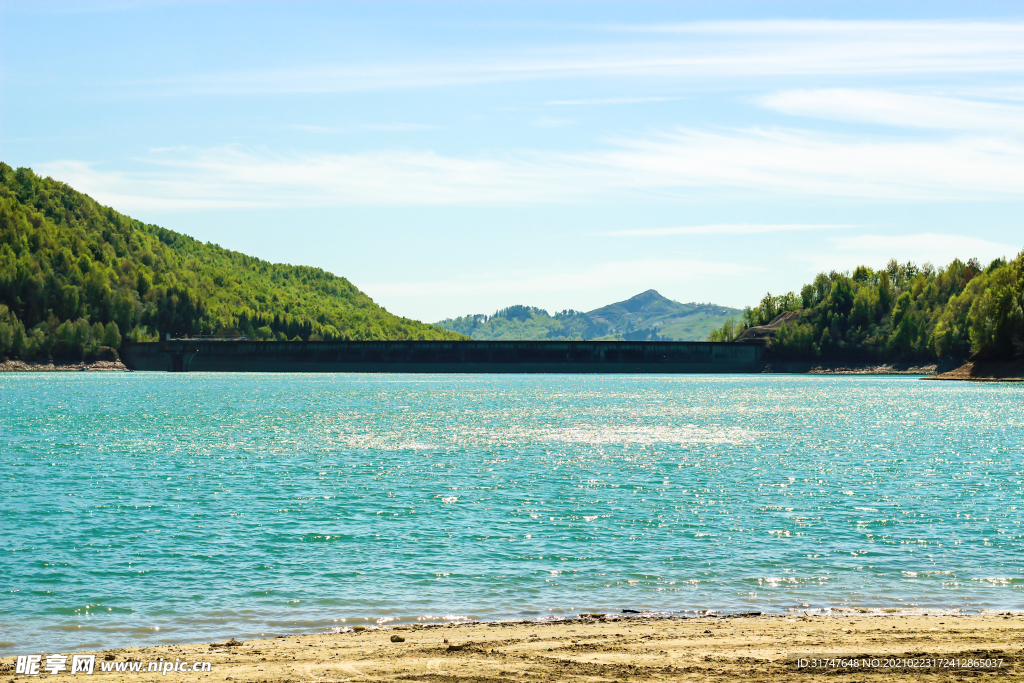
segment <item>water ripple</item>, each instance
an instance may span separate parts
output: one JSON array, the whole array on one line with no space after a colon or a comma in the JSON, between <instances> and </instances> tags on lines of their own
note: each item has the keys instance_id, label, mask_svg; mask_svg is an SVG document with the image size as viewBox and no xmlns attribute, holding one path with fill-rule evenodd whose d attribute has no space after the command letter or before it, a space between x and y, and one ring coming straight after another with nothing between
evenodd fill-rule
<instances>
[{"instance_id":1,"label":"water ripple","mask_svg":"<svg viewBox=\"0 0 1024 683\"><path fill-rule=\"evenodd\" d=\"M634 609L677 614L747 611L1020 610L1024 605L1024 571L1019 562L1024 504L1024 387L920 382L913 379L867 377L236 375L6 373L0 376L0 577L0 653L189 641L414 621L560 617Z\"/></svg>"}]
</instances>

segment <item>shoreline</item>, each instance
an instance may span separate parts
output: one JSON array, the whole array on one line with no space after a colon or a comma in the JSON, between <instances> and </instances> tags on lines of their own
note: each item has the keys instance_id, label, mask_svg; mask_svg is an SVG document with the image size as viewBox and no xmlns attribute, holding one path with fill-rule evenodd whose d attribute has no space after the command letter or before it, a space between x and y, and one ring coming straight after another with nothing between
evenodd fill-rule
<instances>
[{"instance_id":1,"label":"shoreline","mask_svg":"<svg viewBox=\"0 0 1024 683\"><path fill-rule=\"evenodd\" d=\"M1024 382L1024 361L1018 360L1014 361L991 361L969 362L956 369L929 377L924 379L943 381L1001 382Z\"/></svg>"},{"instance_id":2,"label":"shoreline","mask_svg":"<svg viewBox=\"0 0 1024 683\"><path fill-rule=\"evenodd\" d=\"M838 614L820 615L782 614L679 617L592 615L552 622L527 621L413 625L269 637L257 640L120 648L97 652L95 675L107 681L148 680L226 680L282 683L302 681L488 681L533 680L593 681L734 680L745 677L774 682L827 672L798 669L800 658L810 661L850 657L934 662L932 667L916 664L875 671L850 666L827 673L845 680L861 680L864 674L879 674L889 680L945 680L964 676L993 675L1024 681L1024 615L1020 612L991 614ZM211 662L210 673L144 671L149 662ZM0 657L0 675L13 682L34 678L14 674L15 657ZM1002 660L1000 667L975 665L934 665L935 658L973 662ZM102 672L101 665L127 667L130 662L141 662L142 673Z\"/></svg>"},{"instance_id":3,"label":"shoreline","mask_svg":"<svg viewBox=\"0 0 1024 683\"><path fill-rule=\"evenodd\" d=\"M930 376L935 374L938 370L937 364L933 364L921 366L900 366L892 364L871 364L862 366L837 366L831 367L818 365L811 368L805 374L820 375L905 375Z\"/></svg>"},{"instance_id":4,"label":"shoreline","mask_svg":"<svg viewBox=\"0 0 1024 683\"><path fill-rule=\"evenodd\" d=\"M831 366L819 364L789 362L775 365L784 369L774 369L770 363L762 369L743 374L837 375L936 375L937 365L907 366L890 364L852 365ZM98 360L99 361L61 362L11 359L0 364L0 372L78 372L82 371L125 372L131 371L122 361Z\"/></svg>"},{"instance_id":5,"label":"shoreline","mask_svg":"<svg viewBox=\"0 0 1024 683\"><path fill-rule=\"evenodd\" d=\"M788 361L780 363L768 363L759 371L748 374L855 376L916 376L925 380L983 382L1024 382L1024 361L987 362L970 362L952 370L940 373L936 364L925 365L883 364L849 365L827 365ZM70 362L9 359L0 364L0 372L132 372L121 360L105 360Z\"/></svg>"},{"instance_id":6,"label":"shoreline","mask_svg":"<svg viewBox=\"0 0 1024 683\"><path fill-rule=\"evenodd\" d=\"M119 360L113 361L107 360L85 361L70 363L47 361L27 361L14 359L0 363L0 372L79 372L83 371L96 372L129 372L128 368Z\"/></svg>"}]
</instances>

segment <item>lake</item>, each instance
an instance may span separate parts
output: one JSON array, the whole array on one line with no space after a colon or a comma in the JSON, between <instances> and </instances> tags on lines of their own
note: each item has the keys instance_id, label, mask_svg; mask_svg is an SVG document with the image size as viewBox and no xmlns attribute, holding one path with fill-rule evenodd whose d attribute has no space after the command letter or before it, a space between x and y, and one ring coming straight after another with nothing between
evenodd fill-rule
<instances>
[{"instance_id":1,"label":"lake","mask_svg":"<svg viewBox=\"0 0 1024 683\"><path fill-rule=\"evenodd\" d=\"M648 610L667 613L852 610L969 611L1024 609L1024 385L919 381L915 378L858 376L300 375L114 373L0 373L0 654L241 638L398 622L570 617L581 612Z\"/></svg>"}]
</instances>

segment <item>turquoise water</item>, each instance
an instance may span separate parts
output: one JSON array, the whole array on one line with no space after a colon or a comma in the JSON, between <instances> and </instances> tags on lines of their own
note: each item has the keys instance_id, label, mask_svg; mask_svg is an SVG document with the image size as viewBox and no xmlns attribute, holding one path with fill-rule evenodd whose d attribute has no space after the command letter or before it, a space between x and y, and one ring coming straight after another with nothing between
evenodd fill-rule
<instances>
[{"instance_id":1,"label":"turquoise water","mask_svg":"<svg viewBox=\"0 0 1024 683\"><path fill-rule=\"evenodd\" d=\"M1024 410L1024 386L929 382L897 377L726 376L481 376L6 373L0 376L0 650L6 654L219 639L411 620L553 618L585 611L785 611L835 609L1024 609Z\"/></svg>"}]
</instances>

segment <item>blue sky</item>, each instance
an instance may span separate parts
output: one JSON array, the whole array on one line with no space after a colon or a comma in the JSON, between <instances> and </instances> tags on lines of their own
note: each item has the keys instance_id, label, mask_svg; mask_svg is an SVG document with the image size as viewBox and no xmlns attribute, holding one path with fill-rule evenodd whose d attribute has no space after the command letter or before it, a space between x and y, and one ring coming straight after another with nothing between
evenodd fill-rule
<instances>
[{"instance_id":1,"label":"blue sky","mask_svg":"<svg viewBox=\"0 0 1024 683\"><path fill-rule=\"evenodd\" d=\"M315 265L346 277L392 312L428 321L517 304L586 310L653 288L675 300L742 306L800 286L820 271L882 266L890 257L942 265L955 257L988 260L1024 249L1024 8L1019 3L519 2L111 2L0 2L0 160L55 177L134 217L270 260Z\"/></svg>"}]
</instances>

